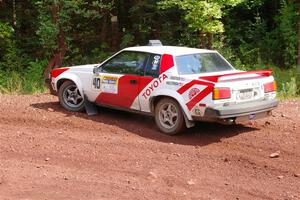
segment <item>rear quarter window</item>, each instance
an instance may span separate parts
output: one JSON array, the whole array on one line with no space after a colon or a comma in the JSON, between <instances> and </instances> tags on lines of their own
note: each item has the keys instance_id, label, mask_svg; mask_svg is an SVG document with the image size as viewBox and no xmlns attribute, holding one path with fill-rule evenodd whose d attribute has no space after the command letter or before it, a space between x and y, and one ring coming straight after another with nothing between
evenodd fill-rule
<instances>
[{"instance_id":1,"label":"rear quarter window","mask_svg":"<svg viewBox=\"0 0 300 200\"><path fill-rule=\"evenodd\" d=\"M158 77L159 75L159 71L161 63L161 55L157 54L150 54L148 61L145 68L145 76L147 76Z\"/></svg>"}]
</instances>

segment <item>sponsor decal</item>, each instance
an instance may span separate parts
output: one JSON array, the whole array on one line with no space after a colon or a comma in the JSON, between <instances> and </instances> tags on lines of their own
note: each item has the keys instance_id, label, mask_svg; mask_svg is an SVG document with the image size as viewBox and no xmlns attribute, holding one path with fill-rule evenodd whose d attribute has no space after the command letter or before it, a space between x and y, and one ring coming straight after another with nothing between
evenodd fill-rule
<instances>
[{"instance_id":1,"label":"sponsor decal","mask_svg":"<svg viewBox=\"0 0 300 200\"><path fill-rule=\"evenodd\" d=\"M157 70L159 66L161 57L158 55L156 55L156 57L155 55L152 63L152 67L151 70Z\"/></svg>"},{"instance_id":2,"label":"sponsor decal","mask_svg":"<svg viewBox=\"0 0 300 200\"><path fill-rule=\"evenodd\" d=\"M178 86L182 86L183 84L179 82L171 81L167 81L166 84L169 85Z\"/></svg>"},{"instance_id":3,"label":"sponsor decal","mask_svg":"<svg viewBox=\"0 0 300 200\"><path fill-rule=\"evenodd\" d=\"M118 82L119 78L114 76L98 76L93 79L93 89L96 90L101 90L102 92L116 94L118 93Z\"/></svg>"},{"instance_id":4,"label":"sponsor decal","mask_svg":"<svg viewBox=\"0 0 300 200\"><path fill-rule=\"evenodd\" d=\"M145 91L142 95L146 100L150 95L151 97L152 92L163 83L164 80L168 78L168 76L164 74L161 75L157 78L152 81L147 87L145 90Z\"/></svg>"},{"instance_id":5,"label":"sponsor decal","mask_svg":"<svg viewBox=\"0 0 300 200\"><path fill-rule=\"evenodd\" d=\"M182 77L172 76L169 78L172 80L185 81L185 78Z\"/></svg>"},{"instance_id":6,"label":"sponsor decal","mask_svg":"<svg viewBox=\"0 0 300 200\"><path fill-rule=\"evenodd\" d=\"M191 99L197 95L199 92L200 94L200 90L197 88L192 88L189 92L189 99Z\"/></svg>"}]
</instances>

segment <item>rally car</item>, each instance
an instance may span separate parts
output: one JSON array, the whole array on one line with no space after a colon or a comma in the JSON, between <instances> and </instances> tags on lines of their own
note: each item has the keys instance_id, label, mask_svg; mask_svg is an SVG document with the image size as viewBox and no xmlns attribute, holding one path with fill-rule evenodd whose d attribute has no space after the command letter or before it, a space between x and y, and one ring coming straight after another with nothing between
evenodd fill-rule
<instances>
[{"instance_id":1,"label":"rally car","mask_svg":"<svg viewBox=\"0 0 300 200\"><path fill-rule=\"evenodd\" d=\"M216 51L184 47L166 46L137 46L123 49L100 64L86 65L54 69L51 73L51 87L57 93L61 106L70 111L83 111L87 105L96 105L154 115L157 126L162 132L171 135L179 133L186 127L192 127L195 121L205 121L229 124L247 120L252 120L268 116L278 104L276 97L276 84L270 70L252 71L248 72L237 70Z\"/></svg>"}]
</instances>

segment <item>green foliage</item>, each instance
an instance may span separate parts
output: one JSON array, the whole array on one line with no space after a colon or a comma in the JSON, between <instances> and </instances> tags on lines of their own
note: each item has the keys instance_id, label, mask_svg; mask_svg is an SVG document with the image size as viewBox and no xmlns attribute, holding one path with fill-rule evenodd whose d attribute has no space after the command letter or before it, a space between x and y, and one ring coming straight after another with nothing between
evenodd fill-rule
<instances>
[{"instance_id":1,"label":"green foliage","mask_svg":"<svg viewBox=\"0 0 300 200\"><path fill-rule=\"evenodd\" d=\"M0 70L17 70L21 69L21 60L19 56L19 51L16 46L16 43L14 39L14 29L8 23L4 23L0 21L0 48L1 46L0 53Z\"/></svg>"},{"instance_id":2,"label":"green foliage","mask_svg":"<svg viewBox=\"0 0 300 200\"><path fill-rule=\"evenodd\" d=\"M19 93L23 92L23 81L22 77L19 73L15 71L11 71L3 72L0 71L0 93Z\"/></svg>"},{"instance_id":3,"label":"green foliage","mask_svg":"<svg viewBox=\"0 0 300 200\"><path fill-rule=\"evenodd\" d=\"M181 1L175 0L163 0L158 3L160 8L165 9L173 7L177 7L185 12L185 19L189 27L195 31L199 31L203 33L220 33L224 31L223 27L223 23L221 22L222 14L222 9L226 6L235 6L243 0L234 0L224 1L220 0L208 1L202 0L198 1L190 0L185 0Z\"/></svg>"},{"instance_id":4,"label":"green foliage","mask_svg":"<svg viewBox=\"0 0 300 200\"><path fill-rule=\"evenodd\" d=\"M1 40L0 41L2 43L0 43L2 47L10 43L11 42L10 39L12 36L14 32L14 29L7 23L0 22L0 36Z\"/></svg>"},{"instance_id":5,"label":"green foliage","mask_svg":"<svg viewBox=\"0 0 300 200\"><path fill-rule=\"evenodd\" d=\"M268 65L273 66L274 74L278 82L278 86L281 96L293 96L299 93L300 79L295 70L298 38L297 25L299 18L299 1L293 0L198 0L130 0L126 1L90 0L34 0L16 1L16 26L12 17L13 9L10 0L3 0L0 4L0 92L36 92L44 90L42 72L49 59L53 57L54 52L59 51L59 34L67 45L60 48L66 50L63 62L64 66L92 63L99 63L108 57L117 48L147 44L149 39L160 39L164 44L194 47L198 47L200 42L205 45L209 43L207 38L201 38L213 35L213 48L221 52L234 66L244 70L261 69ZM111 16L117 16L119 22L111 23Z\"/></svg>"},{"instance_id":6,"label":"green foliage","mask_svg":"<svg viewBox=\"0 0 300 200\"><path fill-rule=\"evenodd\" d=\"M47 60L43 60L41 61L30 61L27 69L21 72L13 71L0 71L0 93L38 93L43 92L45 91L44 80L42 75L46 64L47 64Z\"/></svg>"},{"instance_id":7,"label":"green foliage","mask_svg":"<svg viewBox=\"0 0 300 200\"><path fill-rule=\"evenodd\" d=\"M279 96L285 98L295 97L300 95L300 75L296 68L295 67L288 69L282 69L278 67L272 67L274 76L276 81L277 81L278 91Z\"/></svg>"},{"instance_id":8,"label":"green foliage","mask_svg":"<svg viewBox=\"0 0 300 200\"><path fill-rule=\"evenodd\" d=\"M45 91L43 74L45 67L47 64L47 60L43 60L39 61L31 61L30 60L29 65L27 68L24 75L24 79L23 92L30 93L34 93L41 92Z\"/></svg>"},{"instance_id":9,"label":"green foliage","mask_svg":"<svg viewBox=\"0 0 300 200\"><path fill-rule=\"evenodd\" d=\"M289 82L282 83L282 87L281 94L282 95L285 97L296 97L299 91L299 89L297 87L296 78L294 77L292 77Z\"/></svg>"},{"instance_id":10,"label":"green foliage","mask_svg":"<svg viewBox=\"0 0 300 200\"><path fill-rule=\"evenodd\" d=\"M72 62L71 60L68 64L69 66L78 65L82 65L90 63L90 64L95 63L100 63L102 62L110 56L111 56L111 52L106 50L108 47L106 43L102 43L99 48L96 48L92 49L89 55L83 55L79 52L79 48L77 51L78 53L72 57Z\"/></svg>"},{"instance_id":11,"label":"green foliage","mask_svg":"<svg viewBox=\"0 0 300 200\"><path fill-rule=\"evenodd\" d=\"M124 48L129 46L130 44L131 46L134 40L134 35L130 33L126 33L122 38L121 45L120 43L120 48Z\"/></svg>"},{"instance_id":12,"label":"green foliage","mask_svg":"<svg viewBox=\"0 0 300 200\"><path fill-rule=\"evenodd\" d=\"M39 41L41 46L42 46L46 56L49 57L52 55L53 51L53 50L57 48L57 43L56 41L58 32L58 28L52 23L51 19L44 17L46 16L41 16L39 17L40 21L39 28L36 32L36 33L39 37Z\"/></svg>"},{"instance_id":13,"label":"green foliage","mask_svg":"<svg viewBox=\"0 0 300 200\"><path fill-rule=\"evenodd\" d=\"M106 3L102 0L93 0L89 1L79 0L36 0L35 5L38 12L38 28L36 32L39 38L39 44L42 49L42 55L45 57L50 58L58 47L58 35L60 31L64 37L67 47L67 59L65 60L66 64L73 62L73 58L78 57L78 53L85 54L89 54L92 49L97 47L95 41L95 40L99 34L99 29L97 26L101 20L103 11L110 11L114 5L114 1ZM85 50L87 46L90 50Z\"/></svg>"},{"instance_id":14,"label":"green foliage","mask_svg":"<svg viewBox=\"0 0 300 200\"><path fill-rule=\"evenodd\" d=\"M281 49L283 50L282 54L283 64L286 66L292 66L296 64L297 54L297 46L298 40L297 27L298 17L297 8L296 4L291 2L287 0L283 0L279 12L279 14L275 19L278 24L277 32L280 39L278 41Z\"/></svg>"},{"instance_id":15,"label":"green foliage","mask_svg":"<svg viewBox=\"0 0 300 200\"><path fill-rule=\"evenodd\" d=\"M299 2L297 5L296 1L280 0L269 1L265 0L258 0L256 1L245 1L225 14L225 22L226 42L232 49L234 54L240 58L242 64L250 64L254 65L261 64L272 64L286 68L290 68L296 65L298 37L297 28L297 22L299 18L299 14L297 12L299 8Z\"/></svg>"}]
</instances>

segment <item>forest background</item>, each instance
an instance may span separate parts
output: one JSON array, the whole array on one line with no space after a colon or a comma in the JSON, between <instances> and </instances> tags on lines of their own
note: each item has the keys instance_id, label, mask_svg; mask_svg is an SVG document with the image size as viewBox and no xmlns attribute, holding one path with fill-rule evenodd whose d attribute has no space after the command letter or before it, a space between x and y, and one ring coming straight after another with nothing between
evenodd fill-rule
<instances>
[{"instance_id":1,"label":"forest background","mask_svg":"<svg viewBox=\"0 0 300 200\"><path fill-rule=\"evenodd\" d=\"M217 50L237 68L243 70L266 69L272 68L276 78L280 97L294 97L300 95L300 2L296 0L111 0L4 0L0 0L0 93L28 93L45 92L43 73L46 68L93 63L99 63L115 52L127 46L147 45L149 39L160 39L164 45L184 46L213 49Z\"/></svg>"}]
</instances>

